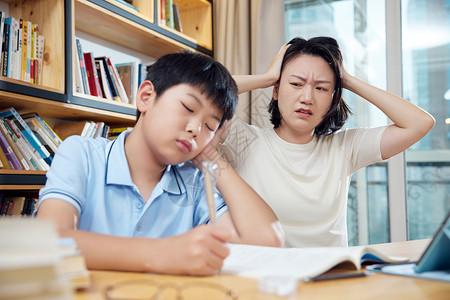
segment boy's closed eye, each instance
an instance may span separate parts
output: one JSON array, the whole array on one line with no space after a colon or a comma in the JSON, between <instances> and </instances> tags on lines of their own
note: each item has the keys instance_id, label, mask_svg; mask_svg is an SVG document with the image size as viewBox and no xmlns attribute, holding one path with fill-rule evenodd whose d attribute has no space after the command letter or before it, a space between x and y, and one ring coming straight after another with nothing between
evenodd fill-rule
<instances>
[{"instance_id":1,"label":"boy's closed eye","mask_svg":"<svg viewBox=\"0 0 450 300\"><path fill-rule=\"evenodd\" d=\"M205 123L205 126L209 131L214 132L217 130L219 125L217 121L217 124L211 124ZM190 106L189 106L183 102L180 102L185 109L190 113L194 113L194 109L190 108ZM216 119L214 116L214 120Z\"/></svg>"}]
</instances>

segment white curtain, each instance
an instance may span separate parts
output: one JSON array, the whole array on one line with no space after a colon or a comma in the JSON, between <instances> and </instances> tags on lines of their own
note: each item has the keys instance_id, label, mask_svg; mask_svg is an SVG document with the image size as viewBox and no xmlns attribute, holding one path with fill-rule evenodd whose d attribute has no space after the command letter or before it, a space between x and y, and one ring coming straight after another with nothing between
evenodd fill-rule
<instances>
[{"instance_id":1,"label":"white curtain","mask_svg":"<svg viewBox=\"0 0 450 300\"><path fill-rule=\"evenodd\" d=\"M285 41L284 18L284 0L214 0L215 38L215 58L225 66L233 74L261 74L266 71L274 55ZM272 87L240 95L237 115L246 122L260 126L270 125L267 110L267 105L272 96Z\"/></svg>"}]
</instances>

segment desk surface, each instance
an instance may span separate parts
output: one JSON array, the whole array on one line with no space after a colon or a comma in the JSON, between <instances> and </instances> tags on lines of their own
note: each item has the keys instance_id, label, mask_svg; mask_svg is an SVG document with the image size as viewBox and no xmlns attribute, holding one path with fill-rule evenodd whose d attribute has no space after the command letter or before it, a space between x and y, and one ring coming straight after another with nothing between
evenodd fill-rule
<instances>
[{"instance_id":1,"label":"desk surface","mask_svg":"<svg viewBox=\"0 0 450 300\"><path fill-rule=\"evenodd\" d=\"M238 299L254 299L261 300L284 299L331 299L335 300L344 299L377 299L381 300L392 299L408 300L415 299L424 300L428 299L439 300L450 300L450 283L446 282L376 273L370 276L365 277L306 283L299 282L296 296L284 298L258 292L257 280L229 275L221 275L205 277L176 276L126 272L96 271L90 271L91 279L91 285L89 289L77 292L75 299L79 300L86 299L102 299L102 293L106 286L125 280L136 279L150 279L162 282L171 282L180 283L196 281L202 281L218 283L226 287L238 291ZM413 260L417 260L428 244L430 240L415 240L417 241L400 242L385 244L371 245L391 256L405 256ZM164 294L163 299L175 299L174 294L169 291ZM338 266L331 271L347 271ZM199 293L199 300L203 299Z\"/></svg>"}]
</instances>

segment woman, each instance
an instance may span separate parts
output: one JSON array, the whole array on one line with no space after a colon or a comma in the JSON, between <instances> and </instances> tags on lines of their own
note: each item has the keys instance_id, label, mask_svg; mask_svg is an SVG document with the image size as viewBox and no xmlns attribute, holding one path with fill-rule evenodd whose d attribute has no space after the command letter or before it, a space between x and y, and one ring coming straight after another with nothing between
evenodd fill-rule
<instances>
[{"instance_id":1,"label":"woman","mask_svg":"<svg viewBox=\"0 0 450 300\"><path fill-rule=\"evenodd\" d=\"M286 233L286 246L297 247L332 246L344 246L348 245L346 222L347 195L351 176L356 170L376 162L387 159L405 150L426 135L434 125L433 117L415 105L397 96L372 86L348 74L343 67L342 55L336 40L328 37L318 37L308 40L296 38L280 49L267 73L263 75L234 75L240 93L273 85L273 98L269 106L273 128L260 128L246 124L235 117L228 131L224 133L222 152L239 173L271 207L277 215ZM350 111L347 105L341 97L343 87L354 93L381 109L394 124L376 128L358 128L339 131L347 119Z\"/></svg>"}]
</instances>

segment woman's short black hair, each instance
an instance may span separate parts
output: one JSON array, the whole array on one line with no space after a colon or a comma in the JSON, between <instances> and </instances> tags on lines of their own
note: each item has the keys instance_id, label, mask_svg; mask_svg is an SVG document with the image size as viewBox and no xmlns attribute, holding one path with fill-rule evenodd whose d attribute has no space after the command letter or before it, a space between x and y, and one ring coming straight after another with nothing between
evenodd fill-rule
<instances>
[{"instance_id":1,"label":"woman's short black hair","mask_svg":"<svg viewBox=\"0 0 450 300\"><path fill-rule=\"evenodd\" d=\"M195 87L199 87L202 93L206 93L207 98L211 100L213 104L223 113L219 128L227 121L231 119L235 111L238 97L238 91L236 83L229 72L223 65L216 61L211 57L201 54L188 51L184 51L163 55L152 65L147 67L147 73L146 80L152 81L158 98L168 89L179 84L187 84ZM139 118L140 113L138 109L137 116Z\"/></svg>"},{"instance_id":2,"label":"woman's short black hair","mask_svg":"<svg viewBox=\"0 0 450 300\"><path fill-rule=\"evenodd\" d=\"M341 67L343 58L338 43L334 38L328 37L315 37L308 40L301 38L294 38L288 43L290 45L285 54L282 63L280 74L280 78L283 71L287 64L300 55L309 55L323 58L329 65L335 77L335 84L332 101L330 107L323 120L315 129L314 134L318 136L331 134L340 129L348 118L351 113L350 109L342 98L342 91L343 87ZM272 98L268 110L271 116L270 119L275 128L279 127L281 120L281 115L278 106L278 102Z\"/></svg>"}]
</instances>

